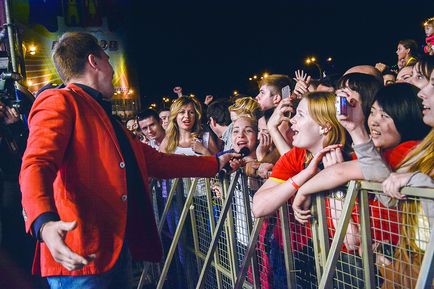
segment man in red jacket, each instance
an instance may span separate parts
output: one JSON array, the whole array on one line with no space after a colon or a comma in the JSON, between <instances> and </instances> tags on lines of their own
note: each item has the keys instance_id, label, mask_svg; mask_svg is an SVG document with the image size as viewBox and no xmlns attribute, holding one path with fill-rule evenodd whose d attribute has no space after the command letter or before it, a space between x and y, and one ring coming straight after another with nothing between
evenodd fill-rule
<instances>
[{"instance_id":1,"label":"man in red jacket","mask_svg":"<svg viewBox=\"0 0 434 289\"><path fill-rule=\"evenodd\" d=\"M38 239L33 272L46 276L51 288L131 288L130 277L131 256L136 260L159 261L162 255L161 243L157 231L152 209L150 191L147 183L148 177L167 178L193 176L208 177L216 174L219 168L235 155L224 155L218 159L214 157L192 157L162 154L133 138L111 114L110 100L113 93L113 69L109 61L109 56L101 49L96 38L89 34L81 32L65 33L57 43L53 51L53 60L57 70L66 87L62 89L48 89L36 99L29 117L29 137L21 168L20 181L22 193L23 214L27 231Z\"/></svg>"}]
</instances>

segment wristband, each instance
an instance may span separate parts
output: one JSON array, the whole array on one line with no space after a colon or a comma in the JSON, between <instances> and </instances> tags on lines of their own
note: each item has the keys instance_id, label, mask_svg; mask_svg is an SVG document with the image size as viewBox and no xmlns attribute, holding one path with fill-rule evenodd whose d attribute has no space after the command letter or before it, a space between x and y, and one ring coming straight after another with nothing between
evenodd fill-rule
<instances>
[{"instance_id":1,"label":"wristband","mask_svg":"<svg viewBox=\"0 0 434 289\"><path fill-rule=\"evenodd\" d=\"M296 183L295 182L291 177L289 180L290 184L296 189L297 192L299 190L301 186L300 186Z\"/></svg>"}]
</instances>

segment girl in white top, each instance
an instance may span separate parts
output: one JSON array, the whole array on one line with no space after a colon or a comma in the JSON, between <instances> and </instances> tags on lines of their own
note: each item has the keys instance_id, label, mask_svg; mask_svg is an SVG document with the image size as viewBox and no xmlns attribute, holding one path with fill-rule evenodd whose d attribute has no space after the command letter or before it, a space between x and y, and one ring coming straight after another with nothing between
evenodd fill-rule
<instances>
[{"instance_id":1,"label":"girl in white top","mask_svg":"<svg viewBox=\"0 0 434 289\"><path fill-rule=\"evenodd\" d=\"M217 152L218 149L212 138L209 138L209 133L206 140L202 142L203 138L201 123L202 111L200 102L195 97L182 96L175 101L171 106L170 111L169 124L166 132L166 136L160 147L162 152L171 153L193 155L211 155Z\"/></svg>"},{"instance_id":2,"label":"girl in white top","mask_svg":"<svg viewBox=\"0 0 434 289\"><path fill-rule=\"evenodd\" d=\"M160 152L189 155L210 155L215 154L218 150L217 146L211 137L209 137L209 133L203 133L201 125L202 110L200 102L194 97L183 96L175 100L171 106L170 111L169 122L165 137L160 146ZM205 183L203 179L198 182L195 196L205 196ZM184 195L189 191L185 190Z\"/></svg>"}]
</instances>

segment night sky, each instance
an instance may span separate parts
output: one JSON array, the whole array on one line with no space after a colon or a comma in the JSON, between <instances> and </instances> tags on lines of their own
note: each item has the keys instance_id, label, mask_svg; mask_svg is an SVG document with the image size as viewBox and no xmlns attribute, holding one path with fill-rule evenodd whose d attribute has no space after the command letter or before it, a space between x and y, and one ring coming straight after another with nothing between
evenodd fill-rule
<instances>
[{"instance_id":1,"label":"night sky","mask_svg":"<svg viewBox=\"0 0 434 289\"><path fill-rule=\"evenodd\" d=\"M255 74L270 73L293 74L294 69L303 68L317 77L318 73L316 67L306 67L303 62L307 55L313 55L321 61L330 56L334 59L334 70L340 72L351 66L359 64L374 64L379 61L393 65L396 61L396 46L399 39L412 38L423 44L425 36L422 25L424 19L434 16L434 1L397 1L359 1L353 4L345 4L328 1L273 1L233 3L222 1L204 1L200 3L185 1L181 3L140 1L133 2L130 8L125 34L130 67L135 69L135 79L140 85L140 92L144 100L144 105L165 95L176 97L172 92L173 85L183 86L185 95L192 93L202 99L207 94L212 94L218 97L228 97L235 89L244 94L255 96L257 92L256 84L247 79ZM322 68L332 70L325 63Z\"/></svg>"}]
</instances>

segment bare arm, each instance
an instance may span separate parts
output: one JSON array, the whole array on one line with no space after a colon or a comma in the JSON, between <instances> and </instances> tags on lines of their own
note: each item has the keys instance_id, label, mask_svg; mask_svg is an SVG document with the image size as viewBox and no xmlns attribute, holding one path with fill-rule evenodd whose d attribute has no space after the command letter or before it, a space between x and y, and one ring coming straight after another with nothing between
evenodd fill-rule
<instances>
[{"instance_id":1,"label":"bare arm","mask_svg":"<svg viewBox=\"0 0 434 289\"><path fill-rule=\"evenodd\" d=\"M283 155L291 149L291 148L284 138L280 132L277 128L270 128L269 126L269 132L275 146L281 155Z\"/></svg>"},{"instance_id":2,"label":"bare arm","mask_svg":"<svg viewBox=\"0 0 434 289\"><path fill-rule=\"evenodd\" d=\"M160 145L160 152L165 153L167 153L167 146L168 142L167 137L166 139L165 137Z\"/></svg>"},{"instance_id":3,"label":"bare arm","mask_svg":"<svg viewBox=\"0 0 434 289\"><path fill-rule=\"evenodd\" d=\"M280 183L278 180L272 178L267 180L261 188L254 195L252 208L253 214L257 217L265 216L271 214L288 201L297 191L296 186L301 186L308 180L315 175L318 169L318 163L322 160L324 155L341 146L339 145L332 145L323 149L318 153L314 157L307 168L306 168L291 178Z\"/></svg>"},{"instance_id":4,"label":"bare arm","mask_svg":"<svg viewBox=\"0 0 434 289\"><path fill-rule=\"evenodd\" d=\"M296 192L296 190L289 180L280 183L275 179L271 179L273 178L267 180L255 194L253 200L252 211L255 217L260 217L272 214L274 212L289 200ZM312 172L306 169L305 169L291 179L297 184L300 185L307 181L312 175Z\"/></svg>"},{"instance_id":5,"label":"bare arm","mask_svg":"<svg viewBox=\"0 0 434 289\"><path fill-rule=\"evenodd\" d=\"M359 165L357 161L349 161L334 165L323 170L317 174L312 178L300 187L299 193L306 195L314 194L315 193L333 189L337 187L345 184L349 181L355 179L363 179L363 175Z\"/></svg>"}]
</instances>

